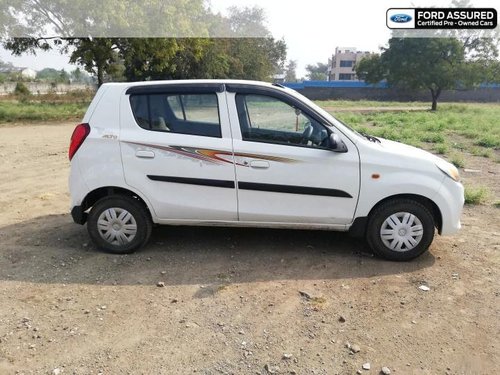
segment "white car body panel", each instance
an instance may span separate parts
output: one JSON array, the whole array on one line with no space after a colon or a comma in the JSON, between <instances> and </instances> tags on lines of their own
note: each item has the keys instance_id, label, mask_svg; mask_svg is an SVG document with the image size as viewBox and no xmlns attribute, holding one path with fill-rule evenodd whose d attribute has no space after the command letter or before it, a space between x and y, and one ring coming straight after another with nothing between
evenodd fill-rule
<instances>
[{"instance_id":1,"label":"white car body panel","mask_svg":"<svg viewBox=\"0 0 500 375\"><path fill-rule=\"evenodd\" d=\"M394 142L384 140L380 143L370 142L294 91L258 82L226 80L199 80L195 81L168 81L104 84L98 91L82 121L90 124L91 132L71 161L70 186L72 207L80 206L87 195L98 188L117 187L129 190L141 198L148 206L153 222L161 224L182 224L304 228L348 230L355 219L367 217L376 204L389 197L405 194L424 197L435 203L443 219L441 234L452 234L460 228L460 216L463 204L463 186L444 174L435 164L439 158L427 152ZM243 141L233 92L217 92L222 138L152 131L141 128L135 120L126 90L135 86L182 84L206 84L215 82L222 84L242 84L282 91L311 107L327 120L334 133L338 134L347 147L346 154L322 149ZM239 182L298 186L303 187L336 190L348 193L352 198L239 189ZM148 175L234 182L234 188L159 181L149 179ZM214 155L225 160L217 162L182 154L178 148L172 151L172 146L197 150L214 151ZM269 168L253 168L244 164L264 160L269 164ZM264 159L254 156L265 155Z\"/></svg>"}]
</instances>

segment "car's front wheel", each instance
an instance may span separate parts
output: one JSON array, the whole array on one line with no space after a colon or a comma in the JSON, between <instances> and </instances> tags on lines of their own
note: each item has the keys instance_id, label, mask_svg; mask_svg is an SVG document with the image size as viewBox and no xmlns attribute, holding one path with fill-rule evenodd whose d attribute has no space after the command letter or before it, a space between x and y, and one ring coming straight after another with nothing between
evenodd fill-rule
<instances>
[{"instance_id":1,"label":"car's front wheel","mask_svg":"<svg viewBox=\"0 0 500 375\"><path fill-rule=\"evenodd\" d=\"M145 244L148 240L150 236L152 228L152 222L149 214L143 204L132 197L115 195L103 198L96 203L90 211L87 222L87 229L92 240L97 247L105 251L118 254L122 254L131 253Z\"/></svg>"},{"instance_id":2,"label":"car's front wheel","mask_svg":"<svg viewBox=\"0 0 500 375\"><path fill-rule=\"evenodd\" d=\"M435 226L433 217L428 208L416 201L409 199L396 199L383 203L372 212L369 218L366 236L369 244L375 254L390 260L403 261L412 259L420 255L426 251L432 242L434 236Z\"/></svg>"}]
</instances>

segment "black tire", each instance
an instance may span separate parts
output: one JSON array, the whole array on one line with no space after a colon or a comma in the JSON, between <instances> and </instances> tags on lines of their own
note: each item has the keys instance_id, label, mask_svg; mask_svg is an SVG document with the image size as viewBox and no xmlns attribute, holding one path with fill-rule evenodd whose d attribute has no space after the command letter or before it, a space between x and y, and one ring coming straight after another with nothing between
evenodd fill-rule
<instances>
[{"instance_id":1,"label":"black tire","mask_svg":"<svg viewBox=\"0 0 500 375\"><path fill-rule=\"evenodd\" d=\"M435 227L434 219L429 209L420 203L410 199L396 199L385 202L376 208L369 216L366 235L367 241L374 253L374 254L386 259L396 261L407 261L416 258L427 250L431 243L434 237ZM412 224L405 223L404 213L408 213L415 216L416 220L410 216L406 216L407 220L412 222ZM400 220L395 222L389 219L391 216ZM424 230L420 235L420 226ZM394 249L390 248L387 244L396 248Z\"/></svg>"},{"instance_id":2,"label":"black tire","mask_svg":"<svg viewBox=\"0 0 500 375\"><path fill-rule=\"evenodd\" d=\"M90 211L87 222L87 229L93 243L100 249L104 251L116 254L125 254L133 252L146 244L151 234L152 228L152 221L146 207L139 201L131 197L123 195L113 195L101 199L94 205ZM116 214L123 213L128 220L123 227L136 225L136 231L134 235L126 233L125 237L128 242L120 243L119 239L116 235L112 234L114 241L106 240L101 233L104 230L99 230L98 222L100 215L105 215L107 210ZM131 215L131 220L126 214L127 211ZM121 223L117 224L121 230ZM109 221L104 216L103 220ZM133 231L133 228L129 229Z\"/></svg>"}]
</instances>

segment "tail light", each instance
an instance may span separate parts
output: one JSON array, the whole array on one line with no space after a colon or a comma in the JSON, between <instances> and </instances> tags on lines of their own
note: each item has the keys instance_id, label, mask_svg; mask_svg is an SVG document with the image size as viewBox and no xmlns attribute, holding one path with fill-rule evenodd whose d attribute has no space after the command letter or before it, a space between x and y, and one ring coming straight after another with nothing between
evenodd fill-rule
<instances>
[{"instance_id":1,"label":"tail light","mask_svg":"<svg viewBox=\"0 0 500 375\"><path fill-rule=\"evenodd\" d=\"M69 160L71 160L90 132L90 125L87 123L83 123L76 126L71 137L68 155L69 156Z\"/></svg>"}]
</instances>

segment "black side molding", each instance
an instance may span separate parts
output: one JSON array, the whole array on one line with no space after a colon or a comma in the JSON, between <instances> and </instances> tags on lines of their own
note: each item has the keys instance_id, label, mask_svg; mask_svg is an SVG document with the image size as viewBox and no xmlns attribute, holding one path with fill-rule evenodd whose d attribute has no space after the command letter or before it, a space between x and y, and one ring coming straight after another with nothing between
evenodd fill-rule
<instances>
[{"instance_id":1,"label":"black side molding","mask_svg":"<svg viewBox=\"0 0 500 375\"><path fill-rule=\"evenodd\" d=\"M324 196L346 198L353 198L350 194L342 190L334 189L311 187L288 185L269 184L245 182L238 182L238 188L244 190L250 190L268 192L273 192L304 195ZM202 179L194 178L169 176L147 175L150 180L174 183L225 188L235 188L235 183L231 180Z\"/></svg>"},{"instance_id":2,"label":"black side molding","mask_svg":"<svg viewBox=\"0 0 500 375\"><path fill-rule=\"evenodd\" d=\"M194 178L178 177L168 176L146 175L150 180L175 183L187 184L216 187L227 188L235 188L235 184L234 181L226 180L202 179Z\"/></svg>"},{"instance_id":3,"label":"black side molding","mask_svg":"<svg viewBox=\"0 0 500 375\"><path fill-rule=\"evenodd\" d=\"M244 190L248 190L263 191L283 193L306 195L327 196L333 197L352 198L350 194L344 191L336 189L321 188L313 187L309 187L288 185L266 184L260 183L242 182L238 182L238 188Z\"/></svg>"}]
</instances>

